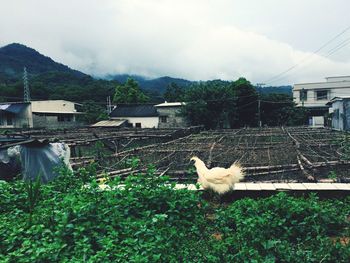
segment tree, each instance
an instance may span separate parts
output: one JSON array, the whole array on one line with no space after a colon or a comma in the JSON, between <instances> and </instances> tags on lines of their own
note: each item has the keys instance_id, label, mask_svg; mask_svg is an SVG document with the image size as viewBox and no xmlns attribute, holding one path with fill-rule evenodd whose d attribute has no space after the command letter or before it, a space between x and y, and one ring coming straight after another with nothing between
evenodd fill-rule
<instances>
[{"instance_id":1,"label":"tree","mask_svg":"<svg viewBox=\"0 0 350 263\"><path fill-rule=\"evenodd\" d=\"M82 111L85 113L79 116L78 115L79 120L84 122L88 124L96 123L97 121L106 120L108 119L108 114L107 116L106 109L102 106L97 104L93 101L85 101L83 104Z\"/></svg>"},{"instance_id":2,"label":"tree","mask_svg":"<svg viewBox=\"0 0 350 263\"><path fill-rule=\"evenodd\" d=\"M203 125L207 129L211 129L227 127L229 117L232 113L235 107L234 94L228 88L228 82L217 80L212 81L202 82L194 84L186 90L184 97L185 105L183 111L183 113L192 125Z\"/></svg>"},{"instance_id":3,"label":"tree","mask_svg":"<svg viewBox=\"0 0 350 263\"><path fill-rule=\"evenodd\" d=\"M255 88L249 81L244 78L240 78L232 83L231 81L230 88L234 95L236 104L235 105L235 110L230 119L231 127L237 128L245 126L257 126L257 113L258 99L258 95Z\"/></svg>"},{"instance_id":4,"label":"tree","mask_svg":"<svg viewBox=\"0 0 350 263\"><path fill-rule=\"evenodd\" d=\"M166 87L166 89L164 96L165 100L169 102L177 102L182 101L185 94L185 92L183 88L178 86L176 83L172 82Z\"/></svg>"},{"instance_id":5,"label":"tree","mask_svg":"<svg viewBox=\"0 0 350 263\"><path fill-rule=\"evenodd\" d=\"M307 121L307 110L304 108L300 108L296 107L292 96L285 94L277 94L274 93L270 94L262 95L261 100L261 119L263 125L273 126L290 125L288 126L295 125L304 125Z\"/></svg>"},{"instance_id":6,"label":"tree","mask_svg":"<svg viewBox=\"0 0 350 263\"><path fill-rule=\"evenodd\" d=\"M115 93L113 98L113 102L118 103L143 103L148 101L149 99L141 90L139 87L137 82L131 78L128 78L126 82L126 83L119 85L115 88Z\"/></svg>"}]
</instances>

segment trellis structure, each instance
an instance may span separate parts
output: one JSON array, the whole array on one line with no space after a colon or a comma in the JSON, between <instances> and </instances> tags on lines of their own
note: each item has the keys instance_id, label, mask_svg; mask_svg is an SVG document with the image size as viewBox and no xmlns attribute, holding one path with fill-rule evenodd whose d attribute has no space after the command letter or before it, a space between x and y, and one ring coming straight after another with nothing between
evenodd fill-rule
<instances>
[{"instance_id":1,"label":"trellis structure","mask_svg":"<svg viewBox=\"0 0 350 263\"><path fill-rule=\"evenodd\" d=\"M159 174L167 174L179 181L194 181L196 176L189 162L190 158L195 155L204 161L209 168L217 166L228 167L234 162L239 162L245 170L246 176L245 181L262 182L296 182L336 180L346 181L350 175L348 171L350 154L347 149L347 134L326 129L315 129L304 127L280 128L270 128L206 131L199 134L193 134L171 141L137 148L117 153L106 158L101 168L101 175L102 170L111 176L122 176L130 174L132 168L125 168L125 160L132 158L140 158L140 166L133 172L144 171L149 164L155 165Z\"/></svg>"}]
</instances>

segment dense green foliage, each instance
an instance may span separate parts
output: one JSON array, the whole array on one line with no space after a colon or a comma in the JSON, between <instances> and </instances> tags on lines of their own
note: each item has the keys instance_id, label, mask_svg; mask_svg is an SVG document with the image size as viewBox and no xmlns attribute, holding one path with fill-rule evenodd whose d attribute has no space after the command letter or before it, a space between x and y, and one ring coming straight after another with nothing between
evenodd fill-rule
<instances>
[{"instance_id":1,"label":"dense green foliage","mask_svg":"<svg viewBox=\"0 0 350 263\"><path fill-rule=\"evenodd\" d=\"M108 183L112 190L101 191L95 182L93 169L83 169L73 176L65 172L56 180L33 191L28 191L28 185L21 181L0 184L0 262L277 262L348 262L350 255L350 246L343 244L332 237L349 236L349 221L350 199L321 201L314 196L303 198L295 198L282 193L272 197L258 200L248 199L239 200L227 205L215 205L204 200L200 192L184 190L174 190L167 178L154 176L154 170L151 166L147 174L129 176L124 182L125 188L114 187L121 182L117 179Z\"/></svg>"},{"instance_id":2,"label":"dense green foliage","mask_svg":"<svg viewBox=\"0 0 350 263\"><path fill-rule=\"evenodd\" d=\"M118 104L137 103L144 103L148 101L149 101L149 99L141 90L137 82L131 78L128 78L126 82L123 84L117 85L115 89L115 93L112 101Z\"/></svg>"},{"instance_id":3,"label":"dense green foliage","mask_svg":"<svg viewBox=\"0 0 350 263\"><path fill-rule=\"evenodd\" d=\"M184 108L184 114L193 125L203 125L210 130L218 127L228 127L228 120L235 120L235 109L236 101L233 90L227 85L222 85L223 81L214 81L200 82L192 85L186 92L184 96L186 104Z\"/></svg>"},{"instance_id":4,"label":"dense green foliage","mask_svg":"<svg viewBox=\"0 0 350 263\"><path fill-rule=\"evenodd\" d=\"M306 108L296 107L292 97L288 95L284 94L275 94L271 94L261 95L261 114L262 124L270 126L287 125L289 126L306 124L308 119L308 111Z\"/></svg>"},{"instance_id":5,"label":"dense green foliage","mask_svg":"<svg viewBox=\"0 0 350 263\"><path fill-rule=\"evenodd\" d=\"M169 84L168 84L166 88L166 90L164 94L164 99L168 102L181 102L184 100L185 90L184 88L180 86L173 82Z\"/></svg>"},{"instance_id":6,"label":"dense green foliage","mask_svg":"<svg viewBox=\"0 0 350 263\"><path fill-rule=\"evenodd\" d=\"M260 113L262 125L274 126L279 125L302 125L306 123L307 119L307 110L295 107L292 96L285 94L258 94L256 88L250 82L243 78L231 82L219 80L195 83L190 88L185 90L183 96L180 90L175 87L169 87L168 91L170 99L175 94L179 94L183 97L186 104L183 114L187 117L190 123L194 125L204 125L207 129L226 128L237 128L245 126L253 127L258 125L259 117L259 100L260 102Z\"/></svg>"}]
</instances>

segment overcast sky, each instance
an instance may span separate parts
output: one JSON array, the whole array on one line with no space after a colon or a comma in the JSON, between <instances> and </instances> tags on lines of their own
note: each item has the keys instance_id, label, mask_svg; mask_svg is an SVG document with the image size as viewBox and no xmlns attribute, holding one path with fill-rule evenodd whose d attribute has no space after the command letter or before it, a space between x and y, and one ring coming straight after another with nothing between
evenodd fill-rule
<instances>
[{"instance_id":1,"label":"overcast sky","mask_svg":"<svg viewBox=\"0 0 350 263\"><path fill-rule=\"evenodd\" d=\"M255 83L262 82L271 85L289 84L312 81L323 81L325 76L350 75L350 28L313 56L316 50L350 26L350 0L344 0L109 0L0 0L0 47L15 42L24 44L35 49L59 62L92 75L119 74L123 73L143 75L148 77L171 76L193 80L222 79L233 80L243 76ZM278 78L273 77L297 64L299 65Z\"/></svg>"}]
</instances>

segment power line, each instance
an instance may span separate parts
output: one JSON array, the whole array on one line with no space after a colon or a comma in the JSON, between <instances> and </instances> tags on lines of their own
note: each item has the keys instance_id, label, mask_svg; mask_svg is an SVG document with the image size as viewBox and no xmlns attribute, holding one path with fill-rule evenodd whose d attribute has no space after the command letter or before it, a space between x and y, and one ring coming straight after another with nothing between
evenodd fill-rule
<instances>
[{"instance_id":1,"label":"power line","mask_svg":"<svg viewBox=\"0 0 350 263\"><path fill-rule=\"evenodd\" d=\"M289 72L300 65L305 61L312 57L323 49L336 39L345 33L350 29L350 26L349 26L332 38L312 53L307 55L297 63L294 65L285 70L278 74L265 81L262 82L265 83L271 83L277 81L283 75Z\"/></svg>"}]
</instances>

